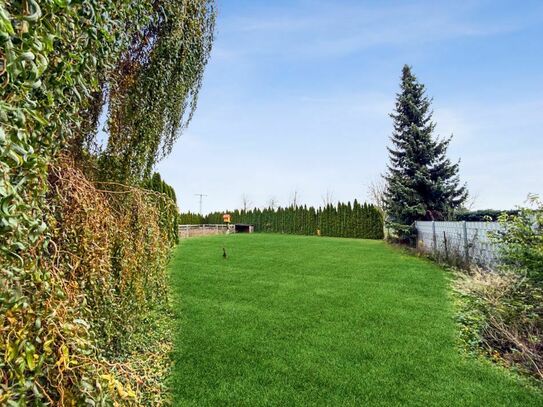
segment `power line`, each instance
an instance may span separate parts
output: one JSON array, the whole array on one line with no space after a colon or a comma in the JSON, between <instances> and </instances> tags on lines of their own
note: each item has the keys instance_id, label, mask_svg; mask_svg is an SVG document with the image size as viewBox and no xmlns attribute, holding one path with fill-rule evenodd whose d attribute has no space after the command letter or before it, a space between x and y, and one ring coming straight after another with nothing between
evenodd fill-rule
<instances>
[{"instance_id":1,"label":"power line","mask_svg":"<svg viewBox=\"0 0 543 407\"><path fill-rule=\"evenodd\" d=\"M203 194L199 193L201 194L196 194L194 195L199 197L199 212L201 216L202 214L202 209L203 201L203 197L207 197L207 195L205 194Z\"/></svg>"}]
</instances>

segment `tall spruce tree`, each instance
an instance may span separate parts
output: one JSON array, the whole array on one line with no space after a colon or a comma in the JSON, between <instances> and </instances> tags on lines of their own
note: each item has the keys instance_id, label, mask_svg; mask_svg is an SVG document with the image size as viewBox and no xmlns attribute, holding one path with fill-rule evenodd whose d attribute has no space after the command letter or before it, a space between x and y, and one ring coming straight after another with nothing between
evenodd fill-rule
<instances>
[{"instance_id":1,"label":"tall spruce tree","mask_svg":"<svg viewBox=\"0 0 543 407\"><path fill-rule=\"evenodd\" d=\"M455 208L459 207L467 198L467 189L465 185L461 185L458 174L459 164L451 162L446 155L452 136L443 140L434 136L435 124L432 120L431 101L426 94L424 85L419 82L406 64L403 68L401 83L401 91L397 94L395 110L391 115L394 123L394 130L391 138L392 146L388 148L390 161L385 179L387 183L385 194L385 201L389 222L401 237L405 237L414 220L440 220L447 219Z\"/></svg>"}]
</instances>

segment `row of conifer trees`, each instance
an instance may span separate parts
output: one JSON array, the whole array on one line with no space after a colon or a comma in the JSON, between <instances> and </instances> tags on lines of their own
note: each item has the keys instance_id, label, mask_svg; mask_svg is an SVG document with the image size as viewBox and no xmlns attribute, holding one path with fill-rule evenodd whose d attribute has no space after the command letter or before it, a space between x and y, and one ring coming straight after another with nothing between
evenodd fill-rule
<instances>
[{"instance_id":1,"label":"row of conifer trees","mask_svg":"<svg viewBox=\"0 0 543 407\"><path fill-rule=\"evenodd\" d=\"M206 223L206 217L197 213L195 213L188 211L190 212L184 212L179 214L178 217L178 223L181 225L195 225L202 224ZM221 220L220 224L221 222L222 224L222 218Z\"/></svg>"},{"instance_id":2,"label":"row of conifer trees","mask_svg":"<svg viewBox=\"0 0 543 407\"><path fill-rule=\"evenodd\" d=\"M353 203L339 203L335 205L331 204L318 208L303 206L296 206L247 210L236 210L231 213L231 223L244 223L254 225L255 231L304 235L315 235L356 238L383 239L383 218L379 210L374 206L366 203L360 204L356 199ZM200 223L215 224L223 223L223 212L216 212L203 217L190 213L180 214L180 224L196 224Z\"/></svg>"},{"instance_id":3,"label":"row of conifer trees","mask_svg":"<svg viewBox=\"0 0 543 407\"><path fill-rule=\"evenodd\" d=\"M173 187L165 182L161 177L159 173L155 172L152 176L148 178L143 181L142 186L146 189L162 193L167 195L171 199L172 199L174 203L177 203L176 193Z\"/></svg>"}]
</instances>

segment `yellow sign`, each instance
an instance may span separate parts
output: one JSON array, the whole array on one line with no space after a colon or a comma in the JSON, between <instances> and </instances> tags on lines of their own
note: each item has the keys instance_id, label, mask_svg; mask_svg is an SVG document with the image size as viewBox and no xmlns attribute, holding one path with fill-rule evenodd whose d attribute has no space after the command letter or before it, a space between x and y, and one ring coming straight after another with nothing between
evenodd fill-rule
<instances>
[{"instance_id":1,"label":"yellow sign","mask_svg":"<svg viewBox=\"0 0 543 407\"><path fill-rule=\"evenodd\" d=\"M229 214L223 214L223 222L228 223L232 222L231 221L231 215Z\"/></svg>"}]
</instances>

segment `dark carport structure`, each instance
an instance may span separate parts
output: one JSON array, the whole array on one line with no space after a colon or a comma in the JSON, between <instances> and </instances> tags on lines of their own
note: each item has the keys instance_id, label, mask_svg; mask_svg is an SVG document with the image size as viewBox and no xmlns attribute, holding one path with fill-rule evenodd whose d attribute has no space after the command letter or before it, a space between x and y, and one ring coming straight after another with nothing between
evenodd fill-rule
<instances>
[{"instance_id":1,"label":"dark carport structure","mask_svg":"<svg viewBox=\"0 0 543 407\"><path fill-rule=\"evenodd\" d=\"M234 225L235 229L235 233L253 233L254 231L254 226L249 224L236 224Z\"/></svg>"}]
</instances>

